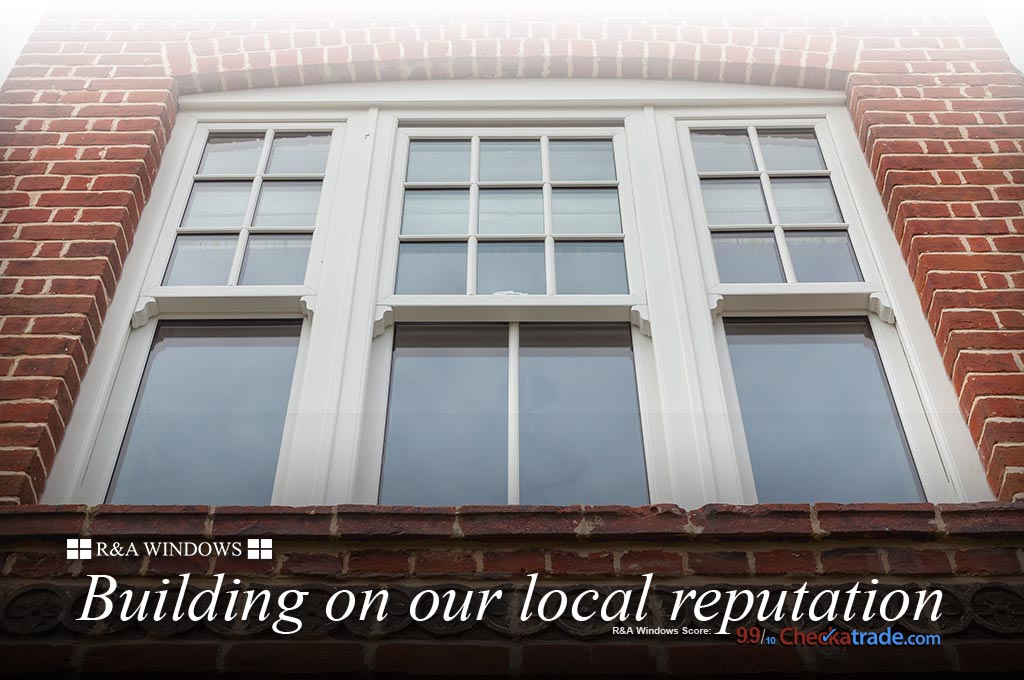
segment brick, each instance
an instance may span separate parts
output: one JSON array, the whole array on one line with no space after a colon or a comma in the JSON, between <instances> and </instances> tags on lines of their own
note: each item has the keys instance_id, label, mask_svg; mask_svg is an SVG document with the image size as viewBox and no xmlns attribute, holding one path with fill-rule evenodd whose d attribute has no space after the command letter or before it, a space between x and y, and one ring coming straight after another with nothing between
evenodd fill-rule
<instances>
[{"instance_id":1,"label":"brick","mask_svg":"<svg viewBox=\"0 0 1024 680\"><path fill-rule=\"evenodd\" d=\"M411 669L415 669L416 675L421 677L490 676L507 677L510 669L510 649L506 646L485 642L475 644L431 641L417 642L384 642L377 648L373 657L373 671L378 674L406 674Z\"/></svg>"},{"instance_id":2,"label":"brick","mask_svg":"<svg viewBox=\"0 0 1024 680\"><path fill-rule=\"evenodd\" d=\"M830 574L881 575L884 571L881 556L877 550L865 548L837 548L822 551L820 557L823 574Z\"/></svg>"},{"instance_id":3,"label":"brick","mask_svg":"<svg viewBox=\"0 0 1024 680\"><path fill-rule=\"evenodd\" d=\"M817 571L814 552L810 550L771 550L771 551L754 551L754 570L757 575L808 575L813 574Z\"/></svg>"},{"instance_id":4,"label":"brick","mask_svg":"<svg viewBox=\"0 0 1024 680\"><path fill-rule=\"evenodd\" d=\"M751 572L747 554L743 552L734 551L688 552L688 566L695 574L713 576L738 575L746 575Z\"/></svg>"},{"instance_id":5,"label":"brick","mask_svg":"<svg viewBox=\"0 0 1024 680\"><path fill-rule=\"evenodd\" d=\"M287 536L291 538L325 538L330 536L333 511L332 507L278 507L220 506L213 511L212 537L224 537Z\"/></svg>"},{"instance_id":6,"label":"brick","mask_svg":"<svg viewBox=\"0 0 1024 680\"><path fill-rule=\"evenodd\" d=\"M363 667L364 645L357 642L335 640L327 641L301 641L289 639L284 641L239 642L228 647L224 657L224 671L228 673L249 674L291 674L300 668L303 673L333 674L360 673Z\"/></svg>"},{"instance_id":7,"label":"brick","mask_svg":"<svg viewBox=\"0 0 1024 680\"><path fill-rule=\"evenodd\" d=\"M980 576L991 576L1018 575L1023 571L1016 550L1010 548L972 548L955 551L953 555L957 575Z\"/></svg>"},{"instance_id":8,"label":"brick","mask_svg":"<svg viewBox=\"0 0 1024 680\"><path fill-rule=\"evenodd\" d=\"M875 537L880 536L919 537L932 537L939 533L935 507L928 504L847 504L817 503L815 507L819 527L831 538L846 537Z\"/></svg>"},{"instance_id":9,"label":"brick","mask_svg":"<svg viewBox=\"0 0 1024 680\"><path fill-rule=\"evenodd\" d=\"M690 520L700 537L713 537L722 539L759 537L768 538L809 538L812 532L809 506L792 504L737 506L733 505L711 504L690 512Z\"/></svg>"},{"instance_id":10,"label":"brick","mask_svg":"<svg viewBox=\"0 0 1024 680\"><path fill-rule=\"evenodd\" d=\"M165 673L199 673L213 669L220 645L215 642L195 642L175 641L175 643L135 641L114 644L89 646L81 663L81 671L91 673L131 672L142 673L158 668Z\"/></svg>"},{"instance_id":11,"label":"brick","mask_svg":"<svg viewBox=\"0 0 1024 680\"><path fill-rule=\"evenodd\" d=\"M90 526L90 535L101 537L119 537L132 538L155 537L201 537L205 535L208 512L207 506L147 506L105 505L97 508Z\"/></svg>"}]
</instances>

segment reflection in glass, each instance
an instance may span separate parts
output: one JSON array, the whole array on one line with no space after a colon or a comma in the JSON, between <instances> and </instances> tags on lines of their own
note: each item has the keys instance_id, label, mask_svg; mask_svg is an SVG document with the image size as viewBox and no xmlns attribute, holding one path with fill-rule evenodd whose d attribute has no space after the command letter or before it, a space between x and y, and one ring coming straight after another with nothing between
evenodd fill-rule
<instances>
[{"instance_id":1,"label":"reflection in glass","mask_svg":"<svg viewBox=\"0 0 1024 680\"><path fill-rule=\"evenodd\" d=\"M401 233L413 235L420 234L468 234L469 198L469 190L414 190L410 189L405 191Z\"/></svg>"},{"instance_id":2,"label":"reflection in glass","mask_svg":"<svg viewBox=\"0 0 1024 680\"><path fill-rule=\"evenodd\" d=\"M805 282L855 281L861 281L862 278L848 234L844 231L794 231L786 233L786 240L797 280Z\"/></svg>"},{"instance_id":3,"label":"reflection in glass","mask_svg":"<svg viewBox=\"0 0 1024 680\"><path fill-rule=\"evenodd\" d=\"M728 346L759 503L853 502L915 502L924 498L867 319L844 320L748 321L726 320Z\"/></svg>"},{"instance_id":4,"label":"reflection in glass","mask_svg":"<svg viewBox=\"0 0 1024 680\"><path fill-rule=\"evenodd\" d=\"M227 285L237 242L237 235L201 235L179 234L176 238L167 269L163 281L163 285Z\"/></svg>"},{"instance_id":5,"label":"reflection in glass","mask_svg":"<svg viewBox=\"0 0 1024 680\"><path fill-rule=\"evenodd\" d=\"M506 504L508 500L508 328L504 325L397 325L395 335L379 503L389 505L447 506L467 504Z\"/></svg>"},{"instance_id":6,"label":"reflection in glass","mask_svg":"<svg viewBox=\"0 0 1024 680\"><path fill-rule=\"evenodd\" d=\"M747 130L698 131L691 132L691 143L698 171L707 172L756 171L756 164Z\"/></svg>"},{"instance_id":7,"label":"reflection in glass","mask_svg":"<svg viewBox=\"0 0 1024 680\"><path fill-rule=\"evenodd\" d=\"M208 228L229 227L240 228L243 224L251 190L252 182L246 181L218 182L196 182L192 189L182 222L182 227L193 228Z\"/></svg>"},{"instance_id":8,"label":"reflection in glass","mask_svg":"<svg viewBox=\"0 0 1024 680\"><path fill-rule=\"evenodd\" d=\"M601 233L622 233L618 196L617 189L577 189L555 188L552 192L552 224L554 233L590 234Z\"/></svg>"},{"instance_id":9,"label":"reflection in glass","mask_svg":"<svg viewBox=\"0 0 1024 680\"><path fill-rule=\"evenodd\" d=\"M302 324L265 322L226 323L162 322L158 327L107 497L109 503L149 504L265 505L270 504Z\"/></svg>"},{"instance_id":10,"label":"reflection in glass","mask_svg":"<svg viewBox=\"0 0 1024 680\"><path fill-rule=\"evenodd\" d=\"M263 132L256 135L209 135L199 168L199 174L212 175L218 174L223 175L233 174L244 175L256 175L264 138Z\"/></svg>"},{"instance_id":11,"label":"reflection in glass","mask_svg":"<svg viewBox=\"0 0 1024 680\"><path fill-rule=\"evenodd\" d=\"M467 274L467 247L465 243L402 243L399 248L398 269L395 290L396 294L465 294Z\"/></svg>"},{"instance_id":12,"label":"reflection in glass","mask_svg":"<svg viewBox=\"0 0 1024 680\"><path fill-rule=\"evenodd\" d=\"M480 181L539 181L542 177L539 140L482 140L480 144Z\"/></svg>"},{"instance_id":13,"label":"reflection in glass","mask_svg":"<svg viewBox=\"0 0 1024 680\"><path fill-rule=\"evenodd\" d=\"M763 158L768 171L815 170L822 170L826 167L813 130L758 130L758 136Z\"/></svg>"},{"instance_id":14,"label":"reflection in glass","mask_svg":"<svg viewBox=\"0 0 1024 680\"><path fill-rule=\"evenodd\" d=\"M556 286L558 294L627 294L628 290L624 250L622 242L560 241L555 243Z\"/></svg>"},{"instance_id":15,"label":"reflection in glass","mask_svg":"<svg viewBox=\"0 0 1024 680\"><path fill-rule=\"evenodd\" d=\"M482 234L511 234L544 233L543 193L542 189L481 189L479 193L479 217L478 232Z\"/></svg>"},{"instance_id":16,"label":"reflection in glass","mask_svg":"<svg viewBox=\"0 0 1024 680\"><path fill-rule=\"evenodd\" d=\"M549 158L551 178L554 181L610 181L616 179L612 140L549 140Z\"/></svg>"},{"instance_id":17,"label":"reflection in glass","mask_svg":"<svg viewBox=\"0 0 1024 680\"><path fill-rule=\"evenodd\" d=\"M410 182L469 182L471 143L467 140L412 140L409 147L409 157L406 180Z\"/></svg>"},{"instance_id":18,"label":"reflection in glass","mask_svg":"<svg viewBox=\"0 0 1024 680\"><path fill-rule=\"evenodd\" d=\"M702 179L701 186L704 206L709 225L769 224L770 220L761 185L760 179Z\"/></svg>"},{"instance_id":19,"label":"reflection in glass","mask_svg":"<svg viewBox=\"0 0 1024 680\"><path fill-rule=\"evenodd\" d=\"M326 133L279 133L275 134L269 159L267 173L278 174L324 174L330 145L331 135Z\"/></svg>"},{"instance_id":20,"label":"reflection in glass","mask_svg":"<svg viewBox=\"0 0 1024 680\"><path fill-rule=\"evenodd\" d=\"M311 240L311 234L279 235L253 234L249 237L238 283L245 285L275 285L302 284L304 280Z\"/></svg>"},{"instance_id":21,"label":"reflection in glass","mask_svg":"<svg viewBox=\"0 0 1024 680\"><path fill-rule=\"evenodd\" d=\"M781 224L827 224L844 222L829 177L819 178L773 178L771 184Z\"/></svg>"},{"instance_id":22,"label":"reflection in glass","mask_svg":"<svg viewBox=\"0 0 1024 680\"><path fill-rule=\"evenodd\" d=\"M316 220L321 190L321 181L265 181L262 186L254 220L255 226L313 226Z\"/></svg>"},{"instance_id":23,"label":"reflection in glass","mask_svg":"<svg viewBox=\"0 0 1024 680\"><path fill-rule=\"evenodd\" d=\"M629 325L541 325L523 324L520 329L520 501L524 504L611 504L638 505L648 503L647 480Z\"/></svg>"},{"instance_id":24,"label":"reflection in glass","mask_svg":"<svg viewBox=\"0 0 1024 680\"><path fill-rule=\"evenodd\" d=\"M478 246L477 294L492 294L498 292L513 292L529 294L545 294L545 263L543 243L493 242L481 242Z\"/></svg>"},{"instance_id":25,"label":"reflection in glass","mask_svg":"<svg viewBox=\"0 0 1024 680\"><path fill-rule=\"evenodd\" d=\"M713 232L712 239L720 281L724 283L743 283L782 282L786 280L774 235L770 232Z\"/></svg>"}]
</instances>

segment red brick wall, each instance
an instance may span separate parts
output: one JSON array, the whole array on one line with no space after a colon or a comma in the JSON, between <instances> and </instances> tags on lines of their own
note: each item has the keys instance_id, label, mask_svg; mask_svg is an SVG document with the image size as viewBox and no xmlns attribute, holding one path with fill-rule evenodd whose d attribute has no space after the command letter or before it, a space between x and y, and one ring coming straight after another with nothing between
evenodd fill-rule
<instances>
[{"instance_id":1,"label":"red brick wall","mask_svg":"<svg viewBox=\"0 0 1024 680\"><path fill-rule=\"evenodd\" d=\"M363 673L415 673L432 676L607 677L680 675L764 677L765 672L868 673L872 672L1017 671L1024 646L1019 611L1024 564L1019 518L1024 504L983 503L967 505L815 505L709 506L688 512L675 506L558 508L412 508L368 506L268 508L21 506L0 514L0 653L6 673L66 673L75 671L254 672ZM885 583L945 588L941 646L894 649L743 647L732 636L659 638L568 633L556 625L523 634L500 633L484 625L462 634L434 635L413 625L383 634L317 629L292 637L227 632L216 626L163 629L134 625L81 636L82 626L59 616L69 605L46 594L56 587L82 596L88 574L114 575L121 583L152 584L190 572L197 587L209 588L211 574L224 573L261 586L309 590L357 584L453 584L510 589L536 571L544 585L564 588L637 586L645 573L655 572L654 586L674 589L726 583L795 588L806 581L842 584L878 578ZM65 537L79 535L114 541L274 538L274 560L165 557L65 559Z\"/></svg>"},{"instance_id":2,"label":"red brick wall","mask_svg":"<svg viewBox=\"0 0 1024 680\"><path fill-rule=\"evenodd\" d=\"M0 336L0 503L36 502L50 469L174 118L176 95L201 91L337 82L410 79L555 77L680 79L845 89L858 132L891 219L995 492L1004 500L1024 492L1024 298L1024 235L1024 83L984 20L971 17L906 17L850 20L815 18L708 20L552 21L481 23L387 20L136 20L46 19L39 25L0 94L0 295L4 315Z\"/></svg>"}]
</instances>

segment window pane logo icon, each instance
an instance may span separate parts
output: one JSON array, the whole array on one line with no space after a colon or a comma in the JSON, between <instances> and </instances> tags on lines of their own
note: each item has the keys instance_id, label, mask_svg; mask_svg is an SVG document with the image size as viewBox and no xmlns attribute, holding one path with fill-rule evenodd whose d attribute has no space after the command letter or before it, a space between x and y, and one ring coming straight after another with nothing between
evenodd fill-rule
<instances>
[{"instance_id":1,"label":"window pane logo icon","mask_svg":"<svg viewBox=\"0 0 1024 680\"><path fill-rule=\"evenodd\" d=\"M254 560L252 559L268 560L273 558L272 549L272 539L247 539L247 559Z\"/></svg>"},{"instance_id":2,"label":"window pane logo icon","mask_svg":"<svg viewBox=\"0 0 1024 680\"><path fill-rule=\"evenodd\" d=\"M72 560L87 560L92 558L92 539L87 539L69 538L66 545L67 549L67 559Z\"/></svg>"}]
</instances>

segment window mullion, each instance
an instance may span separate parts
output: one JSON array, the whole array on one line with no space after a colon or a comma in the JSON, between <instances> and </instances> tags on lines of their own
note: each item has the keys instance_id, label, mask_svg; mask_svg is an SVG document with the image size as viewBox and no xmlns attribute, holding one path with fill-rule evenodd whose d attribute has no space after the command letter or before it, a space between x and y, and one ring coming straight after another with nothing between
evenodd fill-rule
<instances>
[{"instance_id":1,"label":"window mullion","mask_svg":"<svg viewBox=\"0 0 1024 680\"><path fill-rule=\"evenodd\" d=\"M552 188L549 155L549 137L545 134L541 139L541 157L543 190L543 212L545 251L545 269L546 291L548 295L556 294L555 262L552 209Z\"/></svg>"},{"instance_id":2,"label":"window mullion","mask_svg":"<svg viewBox=\"0 0 1024 680\"><path fill-rule=\"evenodd\" d=\"M508 385L508 501L510 505L518 505L520 501L520 479L519 470L520 464L519 399L519 372L519 323L511 322L509 328L508 363L509 368Z\"/></svg>"},{"instance_id":3,"label":"window mullion","mask_svg":"<svg viewBox=\"0 0 1024 680\"><path fill-rule=\"evenodd\" d=\"M263 146L256 175L253 179L251 193L241 227L238 233L238 241L236 245L236 249L229 272L228 285L237 285L249 236L249 226L253 223L256 208L262 188L262 177L269 159L273 133L272 129L268 129L265 134Z\"/></svg>"},{"instance_id":4,"label":"window mullion","mask_svg":"<svg viewBox=\"0 0 1024 680\"><path fill-rule=\"evenodd\" d=\"M787 282L796 282L794 267L785 242L785 235L771 189L770 180L765 162L761 152L756 126L749 126L747 129L756 163L766 204L769 214L769 219L774 226L773 230L774 236Z\"/></svg>"}]
</instances>

